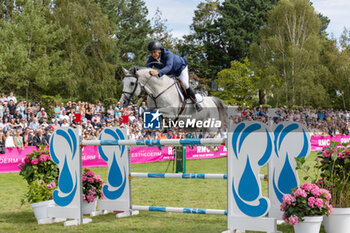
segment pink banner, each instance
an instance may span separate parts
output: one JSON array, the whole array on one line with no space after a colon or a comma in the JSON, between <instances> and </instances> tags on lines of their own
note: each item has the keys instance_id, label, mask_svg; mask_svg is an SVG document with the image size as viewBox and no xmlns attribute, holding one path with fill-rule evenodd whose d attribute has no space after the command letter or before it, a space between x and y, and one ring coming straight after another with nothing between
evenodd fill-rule
<instances>
[{"instance_id":1,"label":"pink banner","mask_svg":"<svg viewBox=\"0 0 350 233\"><path fill-rule=\"evenodd\" d=\"M336 135L334 136L312 136L311 139L311 151L318 151L322 150L323 147L328 146L330 145L330 141L337 141L341 143L346 143L350 141L350 135Z\"/></svg>"},{"instance_id":2,"label":"pink banner","mask_svg":"<svg viewBox=\"0 0 350 233\"><path fill-rule=\"evenodd\" d=\"M145 163L157 161L165 161L173 158L174 154L173 153L172 147L135 147L130 150L131 155L130 156L131 163ZM23 151L16 148L6 148L6 154L0 154L0 173L13 172L19 172L18 164L23 161L25 155L32 153L33 150L36 150L36 147L25 147ZM186 159L197 159L214 158L226 156L226 150L225 146L213 147L208 148L204 146L198 146L196 147L186 147ZM349 142L350 140L350 135L338 135L334 136L311 136L311 151L320 151L324 146L328 146L331 141L338 141L342 143ZM107 166L107 163L101 159L98 153L97 146L86 146L83 150L83 154L82 158L84 167L103 166Z\"/></svg>"},{"instance_id":3,"label":"pink banner","mask_svg":"<svg viewBox=\"0 0 350 233\"><path fill-rule=\"evenodd\" d=\"M6 148L6 153L4 154L0 154L0 173L13 172L17 172L21 171L18 168L18 164L23 161L26 155L32 153L33 150L37 150L37 148L35 147L24 147L23 151L17 148ZM88 146L83 149L83 154L82 158L84 167L101 166L107 166L107 163L101 159L99 155L97 150L97 146Z\"/></svg>"},{"instance_id":4,"label":"pink banner","mask_svg":"<svg viewBox=\"0 0 350 233\"><path fill-rule=\"evenodd\" d=\"M173 151L173 147L164 147L160 148L154 147L136 147L131 149L131 163L145 163L157 161L163 161L173 159L174 155ZM204 146L197 146L192 148L190 147L186 147L186 159L195 159L214 158L226 156L226 149L224 146L214 147L213 150Z\"/></svg>"},{"instance_id":5,"label":"pink banner","mask_svg":"<svg viewBox=\"0 0 350 233\"><path fill-rule=\"evenodd\" d=\"M82 161L83 167L87 167L102 166L107 166L107 162L104 161L99 155L97 146L87 146L83 148L82 157Z\"/></svg>"},{"instance_id":6,"label":"pink banner","mask_svg":"<svg viewBox=\"0 0 350 233\"><path fill-rule=\"evenodd\" d=\"M24 148L23 152L21 149L15 148L6 148L6 153L4 154L0 154L0 173L12 172L16 172L20 171L18 168L18 164L22 162L25 157L25 155L32 153L33 150L36 150L36 147L24 147Z\"/></svg>"}]
</instances>

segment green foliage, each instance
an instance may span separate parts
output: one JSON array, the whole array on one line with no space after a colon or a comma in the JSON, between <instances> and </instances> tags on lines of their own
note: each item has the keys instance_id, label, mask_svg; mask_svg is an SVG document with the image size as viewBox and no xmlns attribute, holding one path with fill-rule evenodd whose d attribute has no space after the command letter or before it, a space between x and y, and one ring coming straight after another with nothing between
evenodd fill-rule
<instances>
[{"instance_id":1,"label":"green foliage","mask_svg":"<svg viewBox=\"0 0 350 233\"><path fill-rule=\"evenodd\" d=\"M114 98L107 98L103 100L103 107L104 105L105 109L108 109L110 105L112 105L117 104L118 100Z\"/></svg>"},{"instance_id":2,"label":"green foliage","mask_svg":"<svg viewBox=\"0 0 350 233\"><path fill-rule=\"evenodd\" d=\"M48 116L48 118L52 118L53 114L54 113L53 108L55 105L55 97L52 96L42 95L40 99L40 106L45 108L46 112Z\"/></svg>"},{"instance_id":3,"label":"green foliage","mask_svg":"<svg viewBox=\"0 0 350 233\"><path fill-rule=\"evenodd\" d=\"M214 79L219 71L224 68L228 68L229 65L222 64L221 60L224 55L221 50L218 50L218 44L215 44L219 41L220 32L217 26L216 18L220 17L219 4L220 4L218 0L210 1L212 0L207 0L207 1L200 3L194 13L193 22L190 27L192 31L191 35L185 36L185 42L178 45L178 47L182 55L187 57L190 71L196 73L199 77L211 79ZM230 63L230 59L228 63Z\"/></svg>"},{"instance_id":4,"label":"green foliage","mask_svg":"<svg viewBox=\"0 0 350 233\"><path fill-rule=\"evenodd\" d=\"M198 5L191 26L192 33L185 37L184 43L179 44L179 49L183 55L188 57L190 70L194 72L200 77L210 79L215 79L218 72L223 69L229 68L231 61L234 60L243 61L245 57L249 56L249 45L257 38L260 28L264 26L268 15L268 12L272 7L276 1L271 0L265 1L261 1L249 0L245 1L233 0L226 0L221 3L217 0L207 0Z\"/></svg>"},{"instance_id":5,"label":"green foliage","mask_svg":"<svg viewBox=\"0 0 350 233\"><path fill-rule=\"evenodd\" d=\"M265 24L270 10L277 1L275 0L267 0L263 1L249 0L242 1L238 0L225 0L219 7L222 17L218 18L218 23L221 33L220 39L224 42L224 47L221 49L228 54L225 58L226 62L233 60L238 60L242 61L245 57L249 56L249 46L258 38L259 31Z\"/></svg>"},{"instance_id":6,"label":"green foliage","mask_svg":"<svg viewBox=\"0 0 350 233\"><path fill-rule=\"evenodd\" d=\"M49 183L51 184L46 184L44 181L40 180L36 180L29 184L28 187L28 191L25 195L23 199L21 200L22 204L22 205L27 201L30 203L36 203L44 201L52 200L52 196L53 192L56 188L56 184L53 182Z\"/></svg>"},{"instance_id":7,"label":"green foliage","mask_svg":"<svg viewBox=\"0 0 350 233\"><path fill-rule=\"evenodd\" d=\"M147 45L151 40L149 36L153 33L153 29L151 27L150 22L147 18L148 11L143 0L97 0L102 10L109 19L109 24L111 27L111 32L114 36L112 52L108 59L112 64L116 64L119 70L123 66L128 68L134 65L145 65L147 53ZM116 72L117 79L121 79L124 76L123 72Z\"/></svg>"},{"instance_id":8,"label":"green foliage","mask_svg":"<svg viewBox=\"0 0 350 233\"><path fill-rule=\"evenodd\" d=\"M262 108L272 108L272 106L268 104L264 104L263 103Z\"/></svg>"},{"instance_id":9,"label":"green foliage","mask_svg":"<svg viewBox=\"0 0 350 233\"><path fill-rule=\"evenodd\" d=\"M251 104L252 102L253 96L257 94L255 85L254 84L255 78L253 73L250 68L250 64L247 58L245 58L243 63L236 61L232 61L230 69L225 69L219 72L218 75L217 83L219 91L212 93L216 96L220 98L230 104L233 104L234 102Z\"/></svg>"},{"instance_id":10,"label":"green foliage","mask_svg":"<svg viewBox=\"0 0 350 233\"><path fill-rule=\"evenodd\" d=\"M345 28L339 41L340 49L338 49L337 45L337 41L333 40L324 40L321 61L323 68L320 72L320 82L324 84L330 99L331 100L329 106L339 109L350 109L350 89L349 91L350 80L348 79L348 75L350 71L350 32Z\"/></svg>"},{"instance_id":11,"label":"green foliage","mask_svg":"<svg viewBox=\"0 0 350 233\"><path fill-rule=\"evenodd\" d=\"M318 79L322 69L319 60L322 44L323 37L320 33L321 21L308 0L281 0L270 12L267 24L261 31L259 40L251 46L253 68L263 79L259 84L260 88L273 95L277 106L284 105L290 106L295 105L302 105L325 106L329 100L325 89Z\"/></svg>"},{"instance_id":12,"label":"green foliage","mask_svg":"<svg viewBox=\"0 0 350 233\"><path fill-rule=\"evenodd\" d=\"M64 51L61 56L72 65L70 70L74 78L66 82L69 86L64 89L66 93L60 96L73 96L78 97L82 100L93 101L104 98L115 93L115 89L116 83L114 77L115 66L108 61L108 57L113 49L114 43L112 36L112 29L107 17L102 13L98 4L92 1L86 0L56 0L53 12L54 21L58 23L61 28L65 28L69 32L60 36L65 39L65 43L58 47Z\"/></svg>"},{"instance_id":13,"label":"green foliage","mask_svg":"<svg viewBox=\"0 0 350 233\"><path fill-rule=\"evenodd\" d=\"M60 26L56 21L52 20L49 14L49 7L29 0L20 1L21 7L15 7L11 14L11 20L0 20L0 56L0 80L3 85L4 91L15 90L18 95L30 98L37 99L41 94L50 93L54 95L69 87L68 82L72 76L69 72L71 64L62 58L63 51L61 46L64 41L63 35L67 33L66 28Z\"/></svg>"},{"instance_id":14,"label":"green foliage","mask_svg":"<svg viewBox=\"0 0 350 233\"><path fill-rule=\"evenodd\" d=\"M151 36L152 40L156 40L160 41L163 47L168 49L174 52L176 52L176 50L175 46L177 41L176 40L172 35L166 24L167 20L162 19L162 14L158 7L156 11L156 12L152 19L152 24L153 32Z\"/></svg>"},{"instance_id":15,"label":"green foliage","mask_svg":"<svg viewBox=\"0 0 350 233\"><path fill-rule=\"evenodd\" d=\"M339 142L331 141L330 146L323 149L322 153L319 154L318 159L320 162L316 164L316 168L320 170L320 175L321 179L317 182L323 187L330 190L332 195L332 204L336 207L343 208L350 207L350 146L349 148L350 143L342 143L339 148Z\"/></svg>"},{"instance_id":16,"label":"green foliage","mask_svg":"<svg viewBox=\"0 0 350 233\"><path fill-rule=\"evenodd\" d=\"M19 167L21 170L19 174L25 179L28 185L28 189L27 192L22 200L22 205L26 201L33 203L52 199L52 192L58 181L59 170L57 165L51 160L48 150L43 147L45 146L39 146L39 150L37 151L34 150L31 154L26 155L24 162L20 163Z\"/></svg>"},{"instance_id":17,"label":"green foliage","mask_svg":"<svg viewBox=\"0 0 350 233\"><path fill-rule=\"evenodd\" d=\"M302 106L293 105L290 109L295 110L302 110L305 108Z\"/></svg>"}]
</instances>

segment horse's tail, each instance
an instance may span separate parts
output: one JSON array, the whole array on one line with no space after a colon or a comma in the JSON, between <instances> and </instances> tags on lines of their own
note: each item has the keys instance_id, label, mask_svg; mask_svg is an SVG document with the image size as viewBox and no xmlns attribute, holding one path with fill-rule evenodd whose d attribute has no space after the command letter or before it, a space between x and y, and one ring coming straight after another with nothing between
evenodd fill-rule
<instances>
[{"instance_id":1,"label":"horse's tail","mask_svg":"<svg viewBox=\"0 0 350 233\"><path fill-rule=\"evenodd\" d=\"M228 118L227 106L220 98L216 97L211 97L213 101L217 107L219 115L219 120L220 120L222 124L222 128L225 129L227 128Z\"/></svg>"}]
</instances>

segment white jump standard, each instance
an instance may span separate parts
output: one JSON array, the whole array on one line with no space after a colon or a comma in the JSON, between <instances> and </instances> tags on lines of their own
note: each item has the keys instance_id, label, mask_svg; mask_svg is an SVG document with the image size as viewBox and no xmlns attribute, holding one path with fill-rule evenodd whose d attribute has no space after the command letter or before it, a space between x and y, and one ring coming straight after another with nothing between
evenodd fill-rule
<instances>
[{"instance_id":1,"label":"white jump standard","mask_svg":"<svg viewBox=\"0 0 350 233\"><path fill-rule=\"evenodd\" d=\"M60 207L54 207L50 212L50 217L63 218L71 218L75 220L65 225L84 223L81 212L82 195L81 190L81 161L77 160L77 156L81 160L82 146L93 145L98 145L98 150L100 157L108 163L107 183L103 186L103 193L106 199L98 201L98 212L119 211L125 212L116 216L120 217L130 216L140 211L174 212L179 213L227 215L227 233L236 230L249 230L277 233L277 225L278 211L274 211L274 217L267 217L271 206L269 198L262 196L260 180L265 179L271 180L271 171L268 176L259 174L260 168L269 163L275 152L284 153L288 152L283 149L284 143L293 143L294 151L310 152L309 142L305 142L305 136L303 143L293 141L293 137L288 137L295 128L284 125L287 130L280 133L284 137L281 139L275 138L275 133L264 124L259 122L241 122L228 132L228 137L224 139L167 139L139 140L129 139L125 129L113 128L106 128L100 133L99 140L89 141L83 141L77 137L79 131L66 128L57 129L52 136L50 142L50 150L53 160L60 166L60 174L58 188L55 192L54 201ZM227 210L148 206L133 205L131 198L131 177L146 178L209 179L222 179L227 180ZM130 171L130 147L149 146L213 146L216 145L227 145L227 174L196 174L186 173L182 174L162 173L134 173ZM273 179L278 180L284 174L280 172L285 165L284 161L274 162L274 166L269 168L282 174L273 173ZM301 152L294 156L302 156ZM292 163L291 170L296 165ZM269 186L269 193L273 187Z\"/></svg>"}]
</instances>

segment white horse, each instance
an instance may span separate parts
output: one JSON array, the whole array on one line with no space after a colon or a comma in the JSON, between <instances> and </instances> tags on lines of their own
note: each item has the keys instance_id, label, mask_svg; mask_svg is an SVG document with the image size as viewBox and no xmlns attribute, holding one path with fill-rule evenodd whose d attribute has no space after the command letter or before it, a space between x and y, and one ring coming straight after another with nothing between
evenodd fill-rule
<instances>
[{"instance_id":1,"label":"white horse","mask_svg":"<svg viewBox=\"0 0 350 233\"><path fill-rule=\"evenodd\" d=\"M153 76L149 75L150 68L139 67L135 67L128 70L124 69L125 77L123 80L123 91L120 102L125 108L134 96L139 96L142 90L143 89L147 94L147 101L148 111L159 111L165 119L178 121L180 119L184 121L192 120L190 122L199 121L206 124L204 128L201 123L191 124L190 125L191 130L196 129L213 134L217 133L220 128L226 129L227 119L227 106L218 97L203 97L201 103L203 107L203 111L197 112L193 103L188 100L186 104L183 103L183 96L178 90L175 79L165 75L161 77Z\"/></svg>"}]
</instances>

